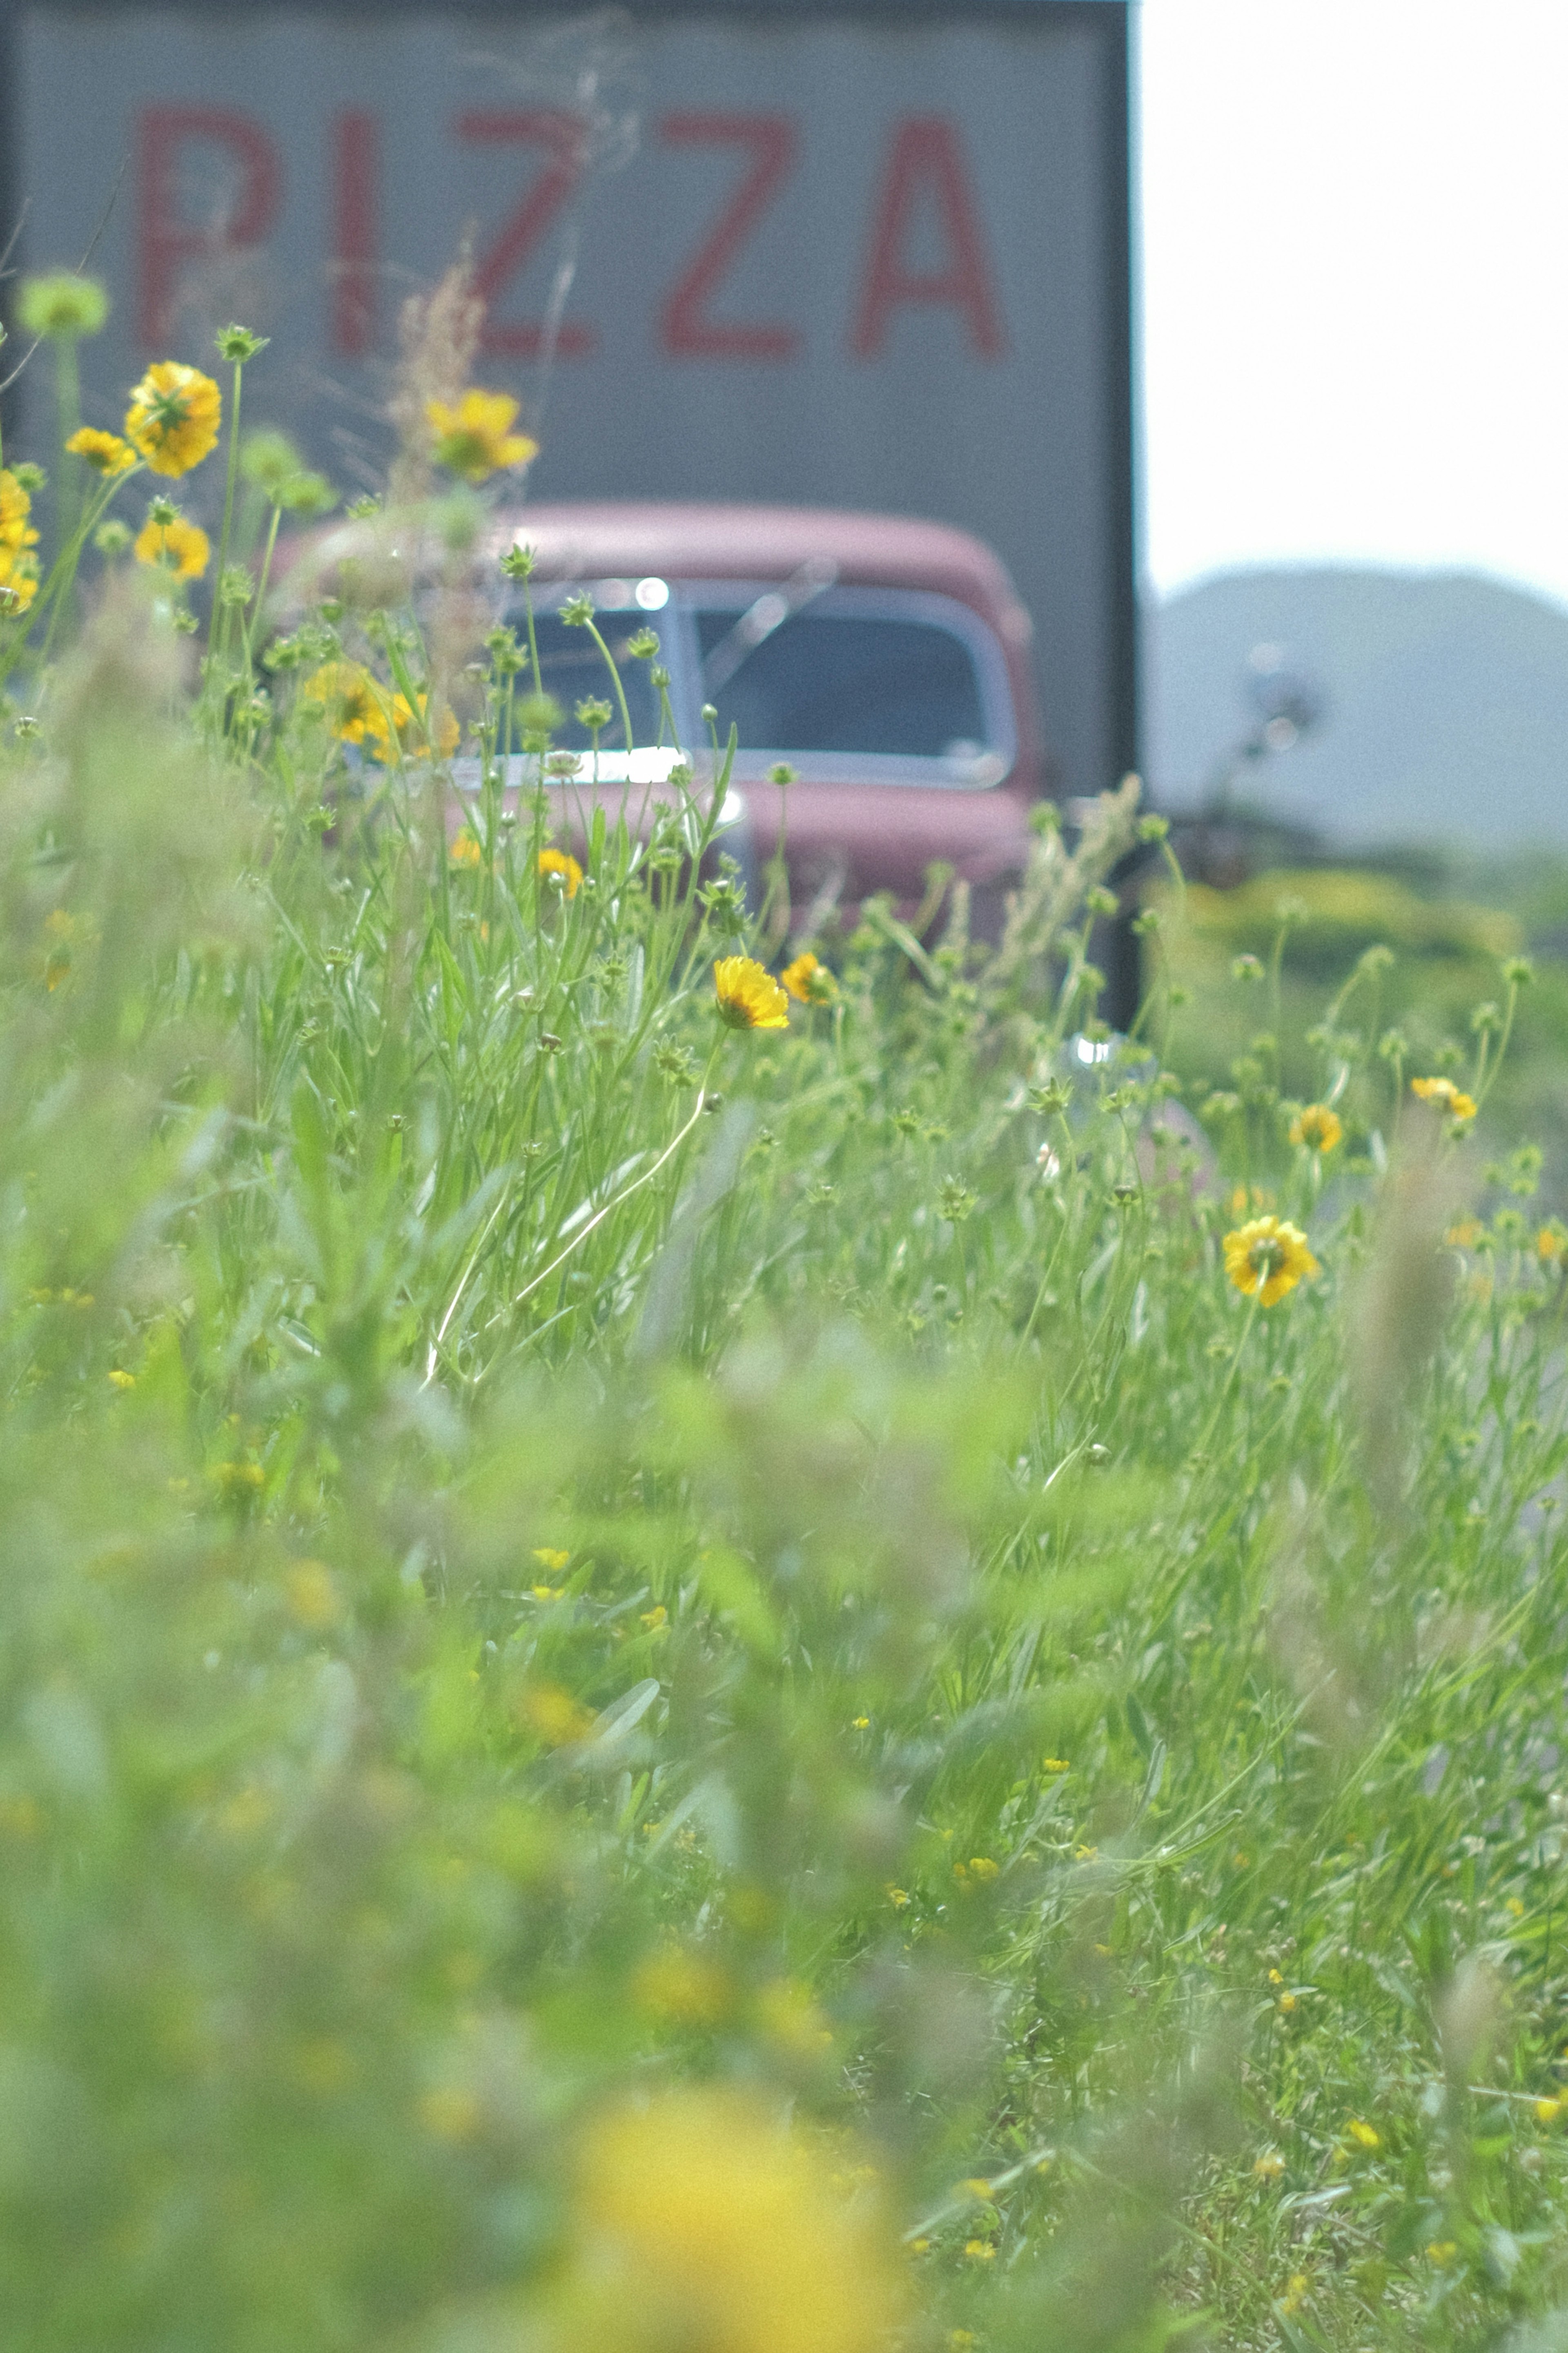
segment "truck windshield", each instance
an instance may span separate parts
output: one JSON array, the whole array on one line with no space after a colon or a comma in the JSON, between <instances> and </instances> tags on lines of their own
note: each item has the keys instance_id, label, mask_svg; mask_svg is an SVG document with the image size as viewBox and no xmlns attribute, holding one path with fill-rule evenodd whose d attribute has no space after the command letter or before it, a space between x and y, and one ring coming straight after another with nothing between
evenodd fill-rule
<instances>
[{"instance_id":1,"label":"truck windshield","mask_svg":"<svg viewBox=\"0 0 1568 2353\"><path fill-rule=\"evenodd\" d=\"M592 746L592 733L574 716L577 703L592 698L610 704L611 717L598 735L601 750L616 751L626 749L615 688L598 649L585 628L569 627L548 608L534 615L542 687L561 707L563 721L553 734L558 748L585 751ZM616 662L637 745L656 744L659 735L659 703L649 680L649 664L629 655L626 640L647 621L645 613L635 614L601 613L595 617ZM506 617L526 658L528 639L525 611L520 607ZM531 670L526 660L514 687L514 709L532 690ZM521 725L514 716L510 751L521 750Z\"/></svg>"},{"instance_id":2,"label":"truck windshield","mask_svg":"<svg viewBox=\"0 0 1568 2353\"><path fill-rule=\"evenodd\" d=\"M896 755L944 759L971 757L985 744L987 733L980 683L972 650L955 632L928 619L837 610L831 595L784 621L746 656L716 695L721 741L733 722L742 747L784 753ZM700 610L695 617L703 659L732 630L739 608Z\"/></svg>"}]
</instances>

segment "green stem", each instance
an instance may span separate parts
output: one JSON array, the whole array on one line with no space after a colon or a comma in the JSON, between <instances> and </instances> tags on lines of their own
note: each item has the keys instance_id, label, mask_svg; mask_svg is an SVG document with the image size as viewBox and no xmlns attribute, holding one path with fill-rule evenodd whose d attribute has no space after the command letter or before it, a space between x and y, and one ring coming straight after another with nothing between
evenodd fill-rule
<instances>
[{"instance_id":1,"label":"green stem","mask_svg":"<svg viewBox=\"0 0 1568 2353\"><path fill-rule=\"evenodd\" d=\"M66 443L74 436L79 423L79 383L75 340L62 335L56 342L57 408L56 513L58 534L58 552L63 552L73 537L76 517L76 461L68 457Z\"/></svg>"},{"instance_id":2,"label":"green stem","mask_svg":"<svg viewBox=\"0 0 1568 2353\"><path fill-rule=\"evenodd\" d=\"M225 502L208 633L208 658L217 649L217 635L220 612L225 610L221 592L229 543L238 463L243 362L237 359L233 364L233 385L229 420Z\"/></svg>"},{"instance_id":3,"label":"green stem","mask_svg":"<svg viewBox=\"0 0 1568 2353\"><path fill-rule=\"evenodd\" d=\"M589 618L585 625L598 649L610 672L621 714L628 763L628 782L630 756L633 747L633 733L626 702L618 669L603 637L593 619Z\"/></svg>"}]
</instances>

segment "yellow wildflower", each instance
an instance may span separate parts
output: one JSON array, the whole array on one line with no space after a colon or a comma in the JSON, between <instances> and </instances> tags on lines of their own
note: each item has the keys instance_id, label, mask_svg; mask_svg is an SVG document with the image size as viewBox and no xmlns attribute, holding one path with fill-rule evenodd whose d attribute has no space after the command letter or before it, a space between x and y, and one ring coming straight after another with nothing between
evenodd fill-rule
<instances>
[{"instance_id":1,"label":"yellow wildflower","mask_svg":"<svg viewBox=\"0 0 1568 2353\"><path fill-rule=\"evenodd\" d=\"M565 1746L581 1739L593 1728L594 1715L562 1688L551 1683L538 1683L528 1687L521 1697L520 1709L526 1725L550 1746Z\"/></svg>"},{"instance_id":2,"label":"yellow wildflower","mask_svg":"<svg viewBox=\"0 0 1568 2353\"><path fill-rule=\"evenodd\" d=\"M899 1910L908 1907L911 1900L910 1894L901 1888L889 1883L884 1890L889 1903L894 1909Z\"/></svg>"},{"instance_id":3,"label":"yellow wildflower","mask_svg":"<svg viewBox=\"0 0 1568 2353\"><path fill-rule=\"evenodd\" d=\"M133 552L139 562L173 572L180 579L197 579L205 572L211 548L207 535L200 527L177 515L165 524L150 519L135 539Z\"/></svg>"},{"instance_id":4,"label":"yellow wildflower","mask_svg":"<svg viewBox=\"0 0 1568 2353\"><path fill-rule=\"evenodd\" d=\"M831 973L811 951L803 951L780 975L782 985L791 997L804 1004L820 1004L830 1002L837 994L837 985Z\"/></svg>"},{"instance_id":5,"label":"yellow wildflower","mask_svg":"<svg viewBox=\"0 0 1568 2353\"><path fill-rule=\"evenodd\" d=\"M1271 1968L1268 1973L1268 1980L1270 1985L1279 1986L1284 1982L1281 1972L1277 1968Z\"/></svg>"},{"instance_id":6,"label":"yellow wildflower","mask_svg":"<svg viewBox=\"0 0 1568 2353\"><path fill-rule=\"evenodd\" d=\"M663 1605L657 1605L647 1611L640 1614L639 1621L648 1632L654 1633L665 1629L668 1623L668 1610Z\"/></svg>"},{"instance_id":7,"label":"yellow wildflower","mask_svg":"<svg viewBox=\"0 0 1568 2353\"><path fill-rule=\"evenodd\" d=\"M1381 2147L1381 2137L1373 2127L1359 2118L1352 2118L1347 2128L1351 2136L1363 2149L1373 2152Z\"/></svg>"},{"instance_id":8,"label":"yellow wildflower","mask_svg":"<svg viewBox=\"0 0 1568 2353\"><path fill-rule=\"evenodd\" d=\"M30 522L31 496L8 469L0 471L0 617L13 617L26 610L36 596L38 582L37 558L27 552L37 543L38 532Z\"/></svg>"},{"instance_id":9,"label":"yellow wildflower","mask_svg":"<svg viewBox=\"0 0 1568 2353\"><path fill-rule=\"evenodd\" d=\"M31 496L8 468L0 471L0 547L16 552L37 543L39 533L30 523Z\"/></svg>"},{"instance_id":10,"label":"yellow wildflower","mask_svg":"<svg viewBox=\"0 0 1568 2353\"><path fill-rule=\"evenodd\" d=\"M964 2244L963 2254L972 2261L987 2262L994 2259L996 2252L994 2242L978 2239L972 2239Z\"/></svg>"},{"instance_id":11,"label":"yellow wildflower","mask_svg":"<svg viewBox=\"0 0 1568 2353\"><path fill-rule=\"evenodd\" d=\"M221 423L221 396L217 383L197 370L172 360L153 364L133 391L125 419L125 436L153 472L174 479L184 475L203 460L216 444Z\"/></svg>"},{"instance_id":12,"label":"yellow wildflower","mask_svg":"<svg viewBox=\"0 0 1568 2353\"><path fill-rule=\"evenodd\" d=\"M1298 2006L1298 1997L1288 1989L1279 1996L1277 2006L1279 2012L1288 2015L1295 2010Z\"/></svg>"},{"instance_id":13,"label":"yellow wildflower","mask_svg":"<svg viewBox=\"0 0 1568 2353\"><path fill-rule=\"evenodd\" d=\"M1300 2310L1309 2292L1310 2283L1309 2276L1301 2272L1289 2276L1285 2295L1280 2300L1280 2310L1289 2316Z\"/></svg>"},{"instance_id":14,"label":"yellow wildflower","mask_svg":"<svg viewBox=\"0 0 1568 2353\"><path fill-rule=\"evenodd\" d=\"M1440 2268L1446 2268L1453 2262L1458 2252L1457 2242L1449 2241L1429 2242L1425 2251L1428 2259Z\"/></svg>"},{"instance_id":15,"label":"yellow wildflower","mask_svg":"<svg viewBox=\"0 0 1568 2353\"><path fill-rule=\"evenodd\" d=\"M860 1715L852 1720L851 1728L858 1731L868 1729L870 1725L869 1716Z\"/></svg>"},{"instance_id":16,"label":"yellow wildflower","mask_svg":"<svg viewBox=\"0 0 1568 2353\"><path fill-rule=\"evenodd\" d=\"M1441 1113L1445 1112L1458 1122L1468 1122L1476 1116L1478 1105L1470 1096L1461 1091L1447 1077L1426 1077L1412 1080L1412 1090L1419 1099L1432 1103Z\"/></svg>"},{"instance_id":17,"label":"yellow wildflower","mask_svg":"<svg viewBox=\"0 0 1568 2353\"><path fill-rule=\"evenodd\" d=\"M1470 1249L1480 1238L1484 1229L1480 1220L1473 1217L1466 1217L1446 1230L1444 1240L1448 1246Z\"/></svg>"},{"instance_id":18,"label":"yellow wildflower","mask_svg":"<svg viewBox=\"0 0 1568 2353\"><path fill-rule=\"evenodd\" d=\"M323 1631L337 1622L343 1612L336 1584L329 1568L320 1561L308 1559L294 1562L286 1572L283 1581L287 1608L297 1622L310 1631Z\"/></svg>"},{"instance_id":19,"label":"yellow wildflower","mask_svg":"<svg viewBox=\"0 0 1568 2353\"><path fill-rule=\"evenodd\" d=\"M1254 1219L1224 1237L1223 1243L1226 1273L1233 1285L1245 1294L1257 1296L1267 1308L1287 1294L1305 1276L1315 1276L1321 1270L1300 1228L1271 1214Z\"/></svg>"},{"instance_id":20,"label":"yellow wildflower","mask_svg":"<svg viewBox=\"0 0 1568 2353\"><path fill-rule=\"evenodd\" d=\"M1544 2125L1555 2122L1562 2113L1565 2104L1563 2099L1559 2097L1543 2097L1534 2103L1534 2114L1537 2121Z\"/></svg>"},{"instance_id":21,"label":"yellow wildflower","mask_svg":"<svg viewBox=\"0 0 1568 2353\"><path fill-rule=\"evenodd\" d=\"M725 1024L737 1029L788 1028L788 1000L784 989L761 964L747 956L731 956L715 962L714 976L718 1010Z\"/></svg>"},{"instance_id":22,"label":"yellow wildflower","mask_svg":"<svg viewBox=\"0 0 1568 2353\"><path fill-rule=\"evenodd\" d=\"M1568 1236L1560 1226L1550 1225L1542 1228L1536 1236L1536 1250L1539 1260L1545 1265L1562 1265L1568 1251Z\"/></svg>"},{"instance_id":23,"label":"yellow wildflower","mask_svg":"<svg viewBox=\"0 0 1568 2353\"><path fill-rule=\"evenodd\" d=\"M380 686L361 665L339 660L322 666L303 681L300 690L301 702L321 705L330 732L340 740L352 744L385 748L389 742L390 725L386 705Z\"/></svg>"},{"instance_id":24,"label":"yellow wildflower","mask_svg":"<svg viewBox=\"0 0 1568 2353\"><path fill-rule=\"evenodd\" d=\"M983 1883L994 1880L999 1875L999 1865L993 1860L987 1857L972 1857L968 1864L969 1873L973 1879Z\"/></svg>"},{"instance_id":25,"label":"yellow wildflower","mask_svg":"<svg viewBox=\"0 0 1568 2353\"><path fill-rule=\"evenodd\" d=\"M1043 1761L1042 1769L1047 1773L1055 1775L1064 1773L1070 1769L1068 1760L1047 1757Z\"/></svg>"},{"instance_id":26,"label":"yellow wildflower","mask_svg":"<svg viewBox=\"0 0 1568 2353\"><path fill-rule=\"evenodd\" d=\"M1341 1142L1343 1132L1342 1124L1335 1113L1326 1105L1313 1104L1305 1107L1292 1123L1289 1132L1289 1141L1294 1145L1306 1147L1321 1155L1329 1153Z\"/></svg>"},{"instance_id":27,"label":"yellow wildflower","mask_svg":"<svg viewBox=\"0 0 1568 2353\"><path fill-rule=\"evenodd\" d=\"M661 2346L703 2346L717 2353L876 2353L896 2334L902 2313L901 2265L873 2188L847 2200L811 2141L743 2093L716 2087L677 2090L611 2111L590 2131L584 2143L575 2205L579 2241L562 2274L559 2333L551 2333L552 2353L572 2345L613 2344L636 2353Z\"/></svg>"},{"instance_id":28,"label":"yellow wildflower","mask_svg":"<svg viewBox=\"0 0 1568 2353\"><path fill-rule=\"evenodd\" d=\"M776 1979L762 1987L756 1997L757 2020L766 2038L783 2050L808 2058L831 2046L833 2035L825 2017L803 1985L789 1979Z\"/></svg>"},{"instance_id":29,"label":"yellow wildflower","mask_svg":"<svg viewBox=\"0 0 1568 2353\"><path fill-rule=\"evenodd\" d=\"M1261 2155L1255 2160L1252 2169L1255 2176L1266 2181L1277 2180L1285 2171L1284 2159L1277 2152L1269 2151Z\"/></svg>"},{"instance_id":30,"label":"yellow wildflower","mask_svg":"<svg viewBox=\"0 0 1568 2353\"><path fill-rule=\"evenodd\" d=\"M449 758L458 749L461 737L460 725L449 707L443 705L433 735L427 721L428 694L419 693L413 705L402 692L395 692L392 701L392 723L401 746L407 749L411 735L416 748L433 750L437 757Z\"/></svg>"},{"instance_id":31,"label":"yellow wildflower","mask_svg":"<svg viewBox=\"0 0 1568 2353\"><path fill-rule=\"evenodd\" d=\"M672 1947L646 1957L633 1974L629 1988L634 2005L644 2014L659 2021L689 2024L714 2024L724 2017L732 2005L733 1990L727 1971L715 1960Z\"/></svg>"},{"instance_id":32,"label":"yellow wildflower","mask_svg":"<svg viewBox=\"0 0 1568 2353\"><path fill-rule=\"evenodd\" d=\"M524 465L537 454L538 443L529 437L510 430L518 414L519 402L508 395L470 388L456 406L436 399L426 403L426 417L437 437L434 452L436 461L475 483L495 471Z\"/></svg>"},{"instance_id":33,"label":"yellow wildflower","mask_svg":"<svg viewBox=\"0 0 1568 2353\"><path fill-rule=\"evenodd\" d=\"M0 617L15 617L27 610L35 599L38 586L37 559L32 554L0 546Z\"/></svg>"},{"instance_id":34,"label":"yellow wildflower","mask_svg":"<svg viewBox=\"0 0 1568 2353\"><path fill-rule=\"evenodd\" d=\"M109 1381L115 1389L122 1392L133 1389L136 1385L136 1377L121 1368L115 1367L110 1369L108 1376Z\"/></svg>"},{"instance_id":35,"label":"yellow wildflower","mask_svg":"<svg viewBox=\"0 0 1568 2353\"><path fill-rule=\"evenodd\" d=\"M82 459L91 470L106 479L110 479L127 470L136 463L136 453L130 444L115 434L83 426L64 443L67 451Z\"/></svg>"},{"instance_id":36,"label":"yellow wildflower","mask_svg":"<svg viewBox=\"0 0 1568 2353\"><path fill-rule=\"evenodd\" d=\"M538 860L538 872L541 881L548 883L553 878L559 877L565 899L571 900L575 897L584 879L582 867L571 854L551 847L540 852Z\"/></svg>"},{"instance_id":37,"label":"yellow wildflower","mask_svg":"<svg viewBox=\"0 0 1568 2353\"><path fill-rule=\"evenodd\" d=\"M532 1552L532 1557L552 1573L559 1573L568 1566L571 1556L569 1550L550 1547L535 1547Z\"/></svg>"},{"instance_id":38,"label":"yellow wildflower","mask_svg":"<svg viewBox=\"0 0 1568 2353\"><path fill-rule=\"evenodd\" d=\"M455 837L450 846L449 858L452 865L464 868L479 868L483 862L482 845L473 833L465 828Z\"/></svg>"}]
</instances>

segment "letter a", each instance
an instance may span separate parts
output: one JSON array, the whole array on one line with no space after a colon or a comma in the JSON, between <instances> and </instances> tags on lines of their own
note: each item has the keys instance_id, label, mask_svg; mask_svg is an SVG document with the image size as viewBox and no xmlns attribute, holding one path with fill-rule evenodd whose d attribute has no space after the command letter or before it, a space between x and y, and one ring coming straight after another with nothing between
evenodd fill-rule
<instances>
[{"instance_id":1,"label":"letter a","mask_svg":"<svg viewBox=\"0 0 1568 2353\"><path fill-rule=\"evenodd\" d=\"M1005 351L1005 338L975 205L954 125L944 117L905 118L895 129L882 184L851 341L854 354L868 360L884 349L890 315L900 305L950 306L963 316L973 349L985 359L998 359ZM933 271L912 269L906 257L916 210L922 196L929 198L940 221L946 246L946 265Z\"/></svg>"}]
</instances>

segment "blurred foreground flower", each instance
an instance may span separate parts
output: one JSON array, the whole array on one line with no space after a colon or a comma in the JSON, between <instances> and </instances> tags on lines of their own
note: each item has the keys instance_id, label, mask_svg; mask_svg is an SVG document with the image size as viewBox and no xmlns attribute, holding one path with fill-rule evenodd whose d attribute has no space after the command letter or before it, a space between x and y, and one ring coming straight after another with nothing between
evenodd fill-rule
<instances>
[{"instance_id":1,"label":"blurred foreground flower","mask_svg":"<svg viewBox=\"0 0 1568 2353\"><path fill-rule=\"evenodd\" d=\"M523 465L536 456L539 445L531 438L510 430L520 410L518 400L503 394L469 388L456 406L434 399L426 403L426 417L437 436L434 455L437 462L473 482L481 481L493 472Z\"/></svg>"},{"instance_id":2,"label":"blurred foreground flower","mask_svg":"<svg viewBox=\"0 0 1568 2353\"><path fill-rule=\"evenodd\" d=\"M134 541L134 554L140 563L171 571L181 579L197 579L205 573L210 555L210 543L205 531L176 514L166 522L151 517Z\"/></svg>"},{"instance_id":3,"label":"blurred foreground flower","mask_svg":"<svg viewBox=\"0 0 1568 2353\"><path fill-rule=\"evenodd\" d=\"M136 464L136 453L127 441L111 433L83 426L64 443L67 451L82 459L94 472L106 479L113 478Z\"/></svg>"},{"instance_id":4,"label":"blurred foreground flower","mask_svg":"<svg viewBox=\"0 0 1568 2353\"><path fill-rule=\"evenodd\" d=\"M1264 1306L1271 1305L1289 1292L1305 1276L1315 1276L1321 1270L1300 1228L1271 1214L1253 1219L1223 1237L1226 1276L1245 1294L1258 1297Z\"/></svg>"},{"instance_id":5,"label":"blurred foreground flower","mask_svg":"<svg viewBox=\"0 0 1568 2353\"><path fill-rule=\"evenodd\" d=\"M216 382L195 368L172 361L154 363L133 391L125 420L125 436L154 472L173 479L184 475L203 460L216 444L221 422L222 397Z\"/></svg>"},{"instance_id":6,"label":"blurred foreground flower","mask_svg":"<svg viewBox=\"0 0 1568 2353\"><path fill-rule=\"evenodd\" d=\"M300 702L321 706L330 731L339 740L357 745L368 743L384 749L390 741L391 723L381 691L370 674L355 663L333 662L322 666L301 684Z\"/></svg>"},{"instance_id":7,"label":"blurred foreground flower","mask_svg":"<svg viewBox=\"0 0 1568 2353\"><path fill-rule=\"evenodd\" d=\"M553 878L559 877L564 896L569 900L574 898L583 881L583 870L577 860L568 853L550 847L540 852L538 860L538 872L541 881L547 883Z\"/></svg>"},{"instance_id":8,"label":"blurred foreground flower","mask_svg":"<svg viewBox=\"0 0 1568 2353\"><path fill-rule=\"evenodd\" d=\"M1343 1136L1342 1123L1332 1110L1320 1103L1305 1106L1292 1123L1289 1131L1289 1139L1293 1145L1305 1146L1317 1154L1325 1154L1334 1149Z\"/></svg>"},{"instance_id":9,"label":"blurred foreground flower","mask_svg":"<svg viewBox=\"0 0 1568 2353\"><path fill-rule=\"evenodd\" d=\"M1462 1092L1447 1077L1426 1077L1412 1080L1412 1090L1419 1099L1432 1103L1440 1113L1446 1113L1458 1122L1468 1122L1476 1116L1478 1105L1468 1094Z\"/></svg>"},{"instance_id":10,"label":"blurred foreground flower","mask_svg":"<svg viewBox=\"0 0 1568 2353\"><path fill-rule=\"evenodd\" d=\"M674 2092L606 2116L587 2137L579 2178L579 2243L563 2291L554 2347L614 2346L618 2353L679 2348L709 2353L870 2353L888 2343L902 2314L900 2273L872 2176L858 2173L856 2195L843 2195L843 2165L740 2093L712 2089Z\"/></svg>"},{"instance_id":11,"label":"blurred foreground flower","mask_svg":"<svg viewBox=\"0 0 1568 2353\"><path fill-rule=\"evenodd\" d=\"M392 723L401 745L406 750L411 743L417 748L433 750L437 756L448 759L459 744L461 733L458 722L449 707L442 705L433 730L428 721L428 695L419 692L414 704L401 692L395 692L392 702Z\"/></svg>"},{"instance_id":12,"label":"blurred foreground flower","mask_svg":"<svg viewBox=\"0 0 1568 2353\"><path fill-rule=\"evenodd\" d=\"M39 534L30 522L31 498L28 491L11 470L0 470L0 617L13 616L26 610L33 601L38 585L37 559L28 552L37 543Z\"/></svg>"},{"instance_id":13,"label":"blurred foreground flower","mask_svg":"<svg viewBox=\"0 0 1568 2353\"><path fill-rule=\"evenodd\" d=\"M780 977L783 986L789 995L803 1004L821 1004L830 1002L837 993L833 975L811 951L805 951L782 971Z\"/></svg>"},{"instance_id":14,"label":"blurred foreground flower","mask_svg":"<svg viewBox=\"0 0 1568 2353\"><path fill-rule=\"evenodd\" d=\"M788 999L783 987L761 964L746 956L731 956L715 962L714 976L718 1009L725 1023L735 1029L785 1029L788 1025Z\"/></svg>"},{"instance_id":15,"label":"blurred foreground flower","mask_svg":"<svg viewBox=\"0 0 1568 2353\"><path fill-rule=\"evenodd\" d=\"M106 322L110 304L104 288L97 281L66 270L22 280L16 313L26 333L66 343L100 332Z\"/></svg>"}]
</instances>

